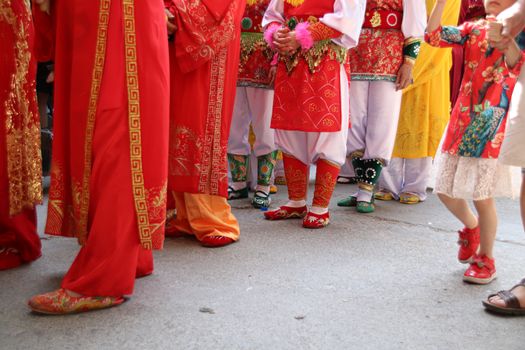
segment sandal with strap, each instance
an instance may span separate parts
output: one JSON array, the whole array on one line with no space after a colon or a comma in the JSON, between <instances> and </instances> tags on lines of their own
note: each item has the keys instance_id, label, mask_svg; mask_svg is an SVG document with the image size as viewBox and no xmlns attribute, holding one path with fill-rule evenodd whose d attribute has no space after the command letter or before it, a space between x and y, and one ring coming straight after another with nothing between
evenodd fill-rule
<instances>
[{"instance_id":1,"label":"sandal with strap","mask_svg":"<svg viewBox=\"0 0 525 350\"><path fill-rule=\"evenodd\" d=\"M520 302L516 295L512 294L513 290L519 287L525 287L525 277L522 281L514 286L509 290L502 290L497 293L489 295L487 299L482 301L483 304L486 310L497 314L506 315L525 316L525 307L522 307ZM489 301L494 297L498 297L505 303L505 307L497 306Z\"/></svg>"}]
</instances>

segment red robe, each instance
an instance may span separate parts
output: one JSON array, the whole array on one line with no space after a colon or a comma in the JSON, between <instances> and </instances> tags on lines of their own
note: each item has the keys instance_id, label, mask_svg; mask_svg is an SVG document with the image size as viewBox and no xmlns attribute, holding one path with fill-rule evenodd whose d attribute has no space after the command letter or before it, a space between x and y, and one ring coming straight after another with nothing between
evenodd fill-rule
<instances>
[{"instance_id":1,"label":"red robe","mask_svg":"<svg viewBox=\"0 0 525 350\"><path fill-rule=\"evenodd\" d=\"M131 181L129 190L133 195L132 207L117 206L113 209L137 217L137 235L144 248L161 248L163 241L167 163L168 113L168 80L167 51L160 37L166 33L162 0L105 0L95 1L69 0L56 2L55 103L54 139L51 184L46 232L54 235L77 236L82 244L86 241L93 220L94 206L91 199L94 193L102 189L96 185L100 180L93 176L116 176L117 172L99 173L94 170L98 158L106 157L106 153L128 159L123 173L129 172ZM126 123L123 127L128 139L123 149L111 144L112 128L117 127L106 121L104 114L121 102L125 104ZM108 44L108 33L113 26L122 26L124 47L114 47ZM96 133L105 133L106 144L96 147ZM123 77L117 76L115 81L103 78L122 68ZM122 50L124 55L108 62L108 55L118 55L118 50ZM107 212L105 220L111 221L115 213ZM115 100L107 100L103 94L115 95Z\"/></svg>"},{"instance_id":2,"label":"red robe","mask_svg":"<svg viewBox=\"0 0 525 350\"><path fill-rule=\"evenodd\" d=\"M245 0L218 1L214 0L175 0L167 2L167 7L175 16L175 22L178 27L174 42L170 46L172 88L171 93L171 116L169 165L170 189L176 192L215 195L227 197L227 146L234 103L239 59L240 31L240 23L245 7Z\"/></svg>"},{"instance_id":3,"label":"red robe","mask_svg":"<svg viewBox=\"0 0 525 350\"><path fill-rule=\"evenodd\" d=\"M40 240L36 232L36 216L34 205L42 201L39 115L37 110L35 86L36 62L31 52L33 48L34 35L29 4L26 0L15 0L8 2L4 1L0 2L0 248L7 247L16 249L19 253L22 261L30 261L40 257Z\"/></svg>"}]
</instances>

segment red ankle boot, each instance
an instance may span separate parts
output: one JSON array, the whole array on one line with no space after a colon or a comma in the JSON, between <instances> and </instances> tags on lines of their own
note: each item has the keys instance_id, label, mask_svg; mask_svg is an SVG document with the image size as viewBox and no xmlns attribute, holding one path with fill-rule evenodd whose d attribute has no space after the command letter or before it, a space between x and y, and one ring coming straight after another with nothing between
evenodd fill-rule
<instances>
[{"instance_id":1,"label":"red ankle boot","mask_svg":"<svg viewBox=\"0 0 525 350\"><path fill-rule=\"evenodd\" d=\"M477 227L473 229L465 228L459 232L458 245L460 246L458 254L458 260L462 263L466 264L471 263L473 259L477 252L480 242L480 230L478 225Z\"/></svg>"}]
</instances>

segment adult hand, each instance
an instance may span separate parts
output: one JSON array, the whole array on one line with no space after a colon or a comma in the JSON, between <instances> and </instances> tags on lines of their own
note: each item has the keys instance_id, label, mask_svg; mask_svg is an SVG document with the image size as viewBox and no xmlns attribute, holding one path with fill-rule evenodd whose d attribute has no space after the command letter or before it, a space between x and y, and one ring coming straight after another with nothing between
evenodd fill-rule
<instances>
[{"instance_id":1,"label":"adult hand","mask_svg":"<svg viewBox=\"0 0 525 350\"><path fill-rule=\"evenodd\" d=\"M35 0L35 2L43 12L50 13L50 0Z\"/></svg>"},{"instance_id":2,"label":"adult hand","mask_svg":"<svg viewBox=\"0 0 525 350\"><path fill-rule=\"evenodd\" d=\"M413 77L412 73L413 69L413 65L410 63L403 63L400 68L398 72L396 81L395 83L396 87L396 91L402 90L409 86L412 82Z\"/></svg>"},{"instance_id":3,"label":"adult hand","mask_svg":"<svg viewBox=\"0 0 525 350\"><path fill-rule=\"evenodd\" d=\"M517 36L525 27L525 0L518 0L515 4L503 11L497 16L497 20L501 23L503 27L501 33L501 35L509 40L511 40Z\"/></svg>"}]
</instances>

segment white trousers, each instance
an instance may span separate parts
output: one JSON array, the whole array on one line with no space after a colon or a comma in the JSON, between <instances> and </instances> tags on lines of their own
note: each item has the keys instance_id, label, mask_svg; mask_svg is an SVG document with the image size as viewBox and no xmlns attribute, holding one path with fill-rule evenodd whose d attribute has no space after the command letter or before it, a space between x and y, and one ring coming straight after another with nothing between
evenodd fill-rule
<instances>
[{"instance_id":1,"label":"white trousers","mask_svg":"<svg viewBox=\"0 0 525 350\"><path fill-rule=\"evenodd\" d=\"M346 162L346 141L348 137L349 113L349 92L347 75L342 65L340 71L341 77L340 81L341 89L341 107L342 118L341 122L342 128L339 132L308 132L281 130L277 129L275 132L277 145L283 152L293 156L305 164L314 164L320 159L324 159L341 166Z\"/></svg>"},{"instance_id":2,"label":"white trousers","mask_svg":"<svg viewBox=\"0 0 525 350\"><path fill-rule=\"evenodd\" d=\"M525 69L523 69L520 75L512 96L511 105L509 111L507 128L499 159L504 164L522 167L525 167Z\"/></svg>"},{"instance_id":3,"label":"white trousers","mask_svg":"<svg viewBox=\"0 0 525 350\"><path fill-rule=\"evenodd\" d=\"M431 157L427 157L423 158L410 159L400 158L392 158L388 166L384 168L379 183L379 187L389 191L399 200L399 193L409 193L417 195L423 202L427 197L427 188L431 180L432 164L433 162Z\"/></svg>"},{"instance_id":4,"label":"white trousers","mask_svg":"<svg viewBox=\"0 0 525 350\"><path fill-rule=\"evenodd\" d=\"M248 155L252 152L249 142L249 130L251 124L256 137L253 151L256 157L268 154L276 150L274 131L270 126L272 114L274 91L267 89L248 87L237 87L234 109L228 145L228 153L238 155Z\"/></svg>"},{"instance_id":5,"label":"white trousers","mask_svg":"<svg viewBox=\"0 0 525 350\"><path fill-rule=\"evenodd\" d=\"M350 130L347 144L348 154L364 149L364 154L363 159L383 159L387 164L392 155L396 137L400 111L402 95L402 91L395 91L395 83L386 81L351 81L350 106L352 126Z\"/></svg>"}]
</instances>

